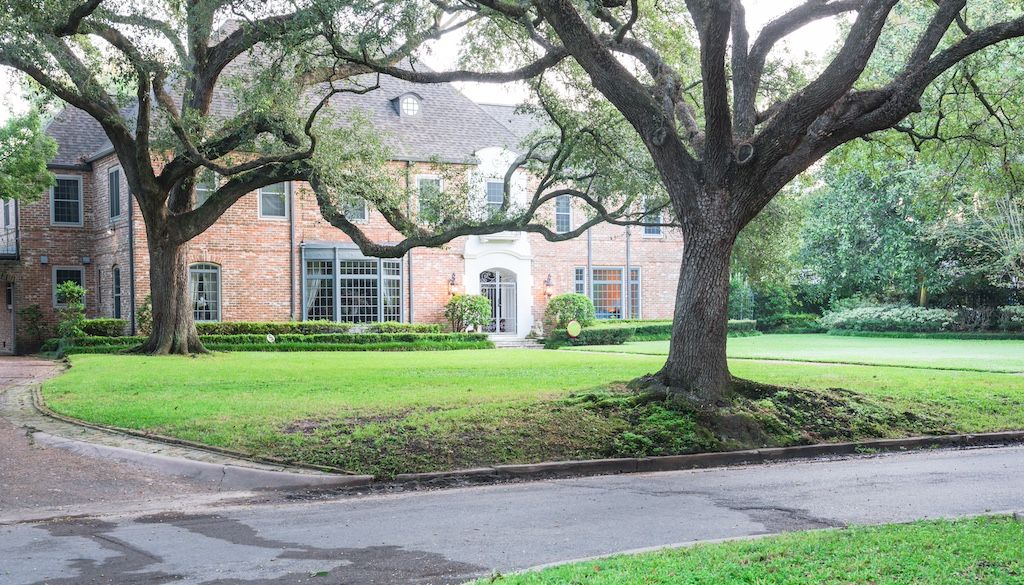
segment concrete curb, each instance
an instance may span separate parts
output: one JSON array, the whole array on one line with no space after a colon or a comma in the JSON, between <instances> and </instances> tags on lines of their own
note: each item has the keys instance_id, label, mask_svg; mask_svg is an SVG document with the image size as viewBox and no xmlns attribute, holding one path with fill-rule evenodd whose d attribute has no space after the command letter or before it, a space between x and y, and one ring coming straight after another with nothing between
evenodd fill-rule
<instances>
[{"instance_id":1,"label":"concrete curb","mask_svg":"<svg viewBox=\"0 0 1024 585\"><path fill-rule=\"evenodd\" d=\"M455 471L397 475L391 483L431 483L449 481L511 479L536 479L703 469L784 461L847 456L886 452L901 452L933 448L965 448L1024 443L1024 430L1003 432L916 437L893 439L882 439L851 442L723 452L716 452L654 457L545 462L531 464L505 465Z\"/></svg>"},{"instance_id":2,"label":"concrete curb","mask_svg":"<svg viewBox=\"0 0 1024 585\"><path fill-rule=\"evenodd\" d=\"M77 454L146 466L160 472L206 483L216 483L221 490L250 490L307 487L355 487L369 485L373 480L372 476L313 474L304 474L257 469L225 464L218 464L143 452L64 438L37 431L31 435L37 443L63 449Z\"/></svg>"}]
</instances>

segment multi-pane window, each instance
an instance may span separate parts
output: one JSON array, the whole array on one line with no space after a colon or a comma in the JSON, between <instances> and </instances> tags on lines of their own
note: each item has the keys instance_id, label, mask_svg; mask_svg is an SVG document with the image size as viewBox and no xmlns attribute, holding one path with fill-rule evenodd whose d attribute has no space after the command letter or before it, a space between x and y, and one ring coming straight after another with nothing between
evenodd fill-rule
<instances>
[{"instance_id":1,"label":"multi-pane window","mask_svg":"<svg viewBox=\"0 0 1024 585\"><path fill-rule=\"evenodd\" d=\"M53 301L55 306L63 306L65 303L65 297L58 292L58 287L65 282L73 282L83 287L85 283L84 276L84 269L75 267L55 267L53 274Z\"/></svg>"},{"instance_id":2,"label":"multi-pane window","mask_svg":"<svg viewBox=\"0 0 1024 585\"><path fill-rule=\"evenodd\" d=\"M18 248L17 243L18 238L17 227L17 211L16 202L13 198L8 200L0 200L3 210L3 226L0 230L0 254L12 254L17 253Z\"/></svg>"},{"instance_id":3,"label":"multi-pane window","mask_svg":"<svg viewBox=\"0 0 1024 585\"><path fill-rule=\"evenodd\" d=\"M16 216L16 200L12 199L2 201L3 211L3 228L9 228L14 224Z\"/></svg>"},{"instance_id":4,"label":"multi-pane window","mask_svg":"<svg viewBox=\"0 0 1024 585\"><path fill-rule=\"evenodd\" d=\"M221 317L220 267L210 263L200 263L189 266L189 283L194 312L194 320L198 322L209 321L219 321Z\"/></svg>"},{"instance_id":5,"label":"multi-pane window","mask_svg":"<svg viewBox=\"0 0 1024 585\"><path fill-rule=\"evenodd\" d=\"M561 195L555 198L555 227L557 233L565 233L572 230L572 221L571 196L567 195Z\"/></svg>"},{"instance_id":6,"label":"multi-pane window","mask_svg":"<svg viewBox=\"0 0 1024 585\"><path fill-rule=\"evenodd\" d=\"M356 323L365 323L385 321L402 321L402 266L400 259L354 258L349 250L345 252L347 256L334 261L334 250L315 249L306 253L314 257L305 259L305 284L303 292L304 316L305 320L333 320Z\"/></svg>"},{"instance_id":7,"label":"multi-pane window","mask_svg":"<svg viewBox=\"0 0 1024 585\"><path fill-rule=\"evenodd\" d=\"M597 319L623 319L623 281L621 268L593 268L591 284L592 300L595 306Z\"/></svg>"},{"instance_id":8,"label":"multi-pane window","mask_svg":"<svg viewBox=\"0 0 1024 585\"><path fill-rule=\"evenodd\" d=\"M285 182L275 184L266 186L261 188L259 193L260 199L260 216L266 218L288 218L288 209L287 186Z\"/></svg>"},{"instance_id":9,"label":"multi-pane window","mask_svg":"<svg viewBox=\"0 0 1024 585\"><path fill-rule=\"evenodd\" d=\"M58 177L55 184L51 189L51 223L61 225L73 225L78 226L82 225L82 184L80 179L76 177Z\"/></svg>"},{"instance_id":10,"label":"multi-pane window","mask_svg":"<svg viewBox=\"0 0 1024 585\"><path fill-rule=\"evenodd\" d=\"M121 213L121 193L120 186L121 170L118 168L112 168L108 173L108 186L109 216L111 219L120 217Z\"/></svg>"},{"instance_id":11,"label":"multi-pane window","mask_svg":"<svg viewBox=\"0 0 1024 585\"><path fill-rule=\"evenodd\" d=\"M663 211L659 209L657 210L646 213L643 221L648 224L659 224L663 223ZM662 236L663 233L661 225L644 225L643 230L643 236L656 237Z\"/></svg>"},{"instance_id":12,"label":"multi-pane window","mask_svg":"<svg viewBox=\"0 0 1024 585\"><path fill-rule=\"evenodd\" d=\"M216 190L216 183L214 175L211 171L206 170L198 173L196 177L195 190L195 206L198 207L204 204L213 194Z\"/></svg>"},{"instance_id":13,"label":"multi-pane window","mask_svg":"<svg viewBox=\"0 0 1024 585\"><path fill-rule=\"evenodd\" d=\"M359 222L366 221L368 218L368 209L366 201L356 201L346 205L344 213L346 218L350 221Z\"/></svg>"},{"instance_id":14,"label":"multi-pane window","mask_svg":"<svg viewBox=\"0 0 1024 585\"><path fill-rule=\"evenodd\" d=\"M426 223L438 223L441 219L441 195L442 191L441 180L439 177L433 177L423 176L416 179L419 207L419 214L420 220Z\"/></svg>"},{"instance_id":15,"label":"multi-pane window","mask_svg":"<svg viewBox=\"0 0 1024 585\"><path fill-rule=\"evenodd\" d=\"M576 267L574 273L575 292L579 294L587 294L594 302L597 319L611 319L640 318L641 312L641 280L639 268L630 267L628 283L624 282L624 269L620 267L596 267L592 269L590 292L587 293L586 268Z\"/></svg>"},{"instance_id":16,"label":"multi-pane window","mask_svg":"<svg viewBox=\"0 0 1024 585\"><path fill-rule=\"evenodd\" d=\"M305 320L334 320L334 260L308 260L306 264L305 293Z\"/></svg>"},{"instance_id":17,"label":"multi-pane window","mask_svg":"<svg viewBox=\"0 0 1024 585\"><path fill-rule=\"evenodd\" d=\"M113 313L113 318L120 319L122 316L122 301L121 278L120 268L118 266L114 266L112 270L112 291Z\"/></svg>"},{"instance_id":18,"label":"multi-pane window","mask_svg":"<svg viewBox=\"0 0 1024 585\"><path fill-rule=\"evenodd\" d=\"M420 100L416 97L411 95L403 96L400 101L401 114L404 116L414 116L420 113Z\"/></svg>"},{"instance_id":19,"label":"multi-pane window","mask_svg":"<svg viewBox=\"0 0 1024 585\"><path fill-rule=\"evenodd\" d=\"M486 186L486 204L488 213L492 214L500 211L504 201L504 182L500 181L487 181Z\"/></svg>"}]
</instances>

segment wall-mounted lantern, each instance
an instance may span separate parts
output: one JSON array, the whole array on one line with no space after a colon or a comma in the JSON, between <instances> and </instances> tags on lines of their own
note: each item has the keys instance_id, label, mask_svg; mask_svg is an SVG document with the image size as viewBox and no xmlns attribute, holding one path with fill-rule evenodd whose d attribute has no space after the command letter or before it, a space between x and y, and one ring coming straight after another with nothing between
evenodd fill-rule
<instances>
[{"instance_id":1,"label":"wall-mounted lantern","mask_svg":"<svg viewBox=\"0 0 1024 585\"><path fill-rule=\"evenodd\" d=\"M553 279L551 274L549 273L544 283L545 287L545 294L548 298L552 297L554 292L553 287Z\"/></svg>"},{"instance_id":2,"label":"wall-mounted lantern","mask_svg":"<svg viewBox=\"0 0 1024 585\"><path fill-rule=\"evenodd\" d=\"M449 296L453 296L458 293L457 279L457 275L453 272L448 280L448 290Z\"/></svg>"}]
</instances>

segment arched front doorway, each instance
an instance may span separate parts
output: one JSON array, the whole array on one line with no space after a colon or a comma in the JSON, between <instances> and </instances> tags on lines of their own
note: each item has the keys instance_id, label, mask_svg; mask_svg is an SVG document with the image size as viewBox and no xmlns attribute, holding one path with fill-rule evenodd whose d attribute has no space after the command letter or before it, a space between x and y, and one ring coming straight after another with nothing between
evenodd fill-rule
<instances>
[{"instance_id":1,"label":"arched front doorway","mask_svg":"<svg viewBox=\"0 0 1024 585\"><path fill-rule=\"evenodd\" d=\"M517 330L517 295L515 274L509 271L501 269L491 269L480 272L480 292L491 302L491 322L483 327L487 333L515 334Z\"/></svg>"}]
</instances>

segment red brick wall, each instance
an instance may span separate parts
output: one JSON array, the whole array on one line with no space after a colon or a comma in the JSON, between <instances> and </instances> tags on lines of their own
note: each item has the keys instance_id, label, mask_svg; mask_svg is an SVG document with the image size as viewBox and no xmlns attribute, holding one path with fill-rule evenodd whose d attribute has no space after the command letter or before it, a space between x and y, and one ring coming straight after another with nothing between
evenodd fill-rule
<instances>
[{"instance_id":1,"label":"red brick wall","mask_svg":"<svg viewBox=\"0 0 1024 585\"><path fill-rule=\"evenodd\" d=\"M118 164L112 155L93 163L93 172L58 172L83 176L84 202L84 226L62 227L49 225L49 197L20 207L21 259L7 270L16 281L16 308L38 303L52 326L55 322L52 299L52 267L57 266L85 266L87 294L88 316L113 316L113 266L121 267L123 318L130 319L130 254L134 257L135 305L140 307L149 291L149 263L143 222L121 174L122 216L112 221L109 217L108 170ZM224 320L285 320L302 317L300 247L303 242L350 242L346 236L323 219L313 195L304 184L294 184L289 220L260 218L257 192L242 197L218 222L187 245L189 262L210 262L221 266L222 316ZM455 273L458 291L465 290L463 258L466 238L459 238L438 249L417 249L404 259L404 315L418 322L443 322L443 307L449 296L449 277ZM682 245L679 233L666 229L663 238L642 237L642 229L633 227L630 242L630 265L641 269L642 318L667 318L671 316ZM553 295L573 291L574 268L587 265L587 235L561 243L547 242L541 235L529 235L533 257L533 308L535 321L540 322L547 300L544 282L550 273ZM626 228L604 224L591 229L592 265L621 267L626 265ZM371 207L365 231L376 241L397 242L402 237ZM438 173L428 164L395 163L392 170L400 176ZM129 251L128 228L129 215L134 225L135 246ZM553 225L553 207L551 203L543 212ZM574 212L574 225L581 221L582 211ZM47 266L39 264L42 255L50 257ZM82 265L83 256L92 259L88 265Z\"/></svg>"}]
</instances>

